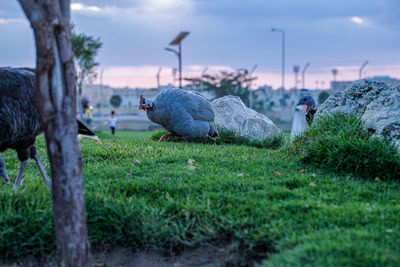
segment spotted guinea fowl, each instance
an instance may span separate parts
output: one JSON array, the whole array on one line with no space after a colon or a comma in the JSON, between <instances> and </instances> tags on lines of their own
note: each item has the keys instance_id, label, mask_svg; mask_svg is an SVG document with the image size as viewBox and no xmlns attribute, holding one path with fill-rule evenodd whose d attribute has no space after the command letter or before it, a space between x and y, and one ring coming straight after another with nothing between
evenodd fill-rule
<instances>
[{"instance_id":1,"label":"spotted guinea fowl","mask_svg":"<svg viewBox=\"0 0 400 267\"><path fill-rule=\"evenodd\" d=\"M50 188L51 182L47 175L38 153L34 145L36 136L43 132L38 109L37 108L38 100L36 96L34 87L35 81L35 74L33 69L23 68L0 68L0 152L4 151L10 148L16 150L18 158L21 162L17 178L13 187L18 188L23 181L22 177L28 162L29 157L35 160L42 175L45 183ZM93 132L85 126L82 122L78 121L78 128L80 134L95 136ZM9 178L5 169L4 161L0 156L0 176L9 182Z\"/></svg>"},{"instance_id":2,"label":"spotted guinea fowl","mask_svg":"<svg viewBox=\"0 0 400 267\"><path fill-rule=\"evenodd\" d=\"M170 132L168 134L164 135L159 139L161 141L174 135L183 137L186 140L191 140L208 135L212 138L220 137L214 121L215 117L214 111L208 99L200 93L193 91L188 91L180 89L170 89L164 91L157 95L154 101L147 100L142 95L140 102L139 109L146 110L147 116L151 121L160 125Z\"/></svg>"},{"instance_id":3,"label":"spotted guinea fowl","mask_svg":"<svg viewBox=\"0 0 400 267\"><path fill-rule=\"evenodd\" d=\"M313 99L310 95L304 95L306 96L302 96L297 104L298 105L303 105L305 108L305 113L307 124L310 126L312 124L314 116L317 110L315 107L315 103Z\"/></svg>"}]
</instances>

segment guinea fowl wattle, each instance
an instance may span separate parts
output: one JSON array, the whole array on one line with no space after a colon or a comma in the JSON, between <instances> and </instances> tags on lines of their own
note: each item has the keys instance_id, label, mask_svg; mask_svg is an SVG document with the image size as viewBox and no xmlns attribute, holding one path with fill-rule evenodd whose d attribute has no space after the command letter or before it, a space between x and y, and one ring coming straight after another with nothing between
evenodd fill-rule
<instances>
[{"instance_id":1,"label":"guinea fowl wattle","mask_svg":"<svg viewBox=\"0 0 400 267\"><path fill-rule=\"evenodd\" d=\"M161 141L174 135L179 136L187 140L192 140L200 137L209 136L213 138L219 137L218 131L214 121L215 115L212 105L206 97L200 93L193 91L188 91L180 89L168 89L157 95L154 101L147 100L142 95L140 100L139 109L146 110L147 116L151 121L160 125L170 132L168 134L164 135L159 139Z\"/></svg>"},{"instance_id":2,"label":"guinea fowl wattle","mask_svg":"<svg viewBox=\"0 0 400 267\"><path fill-rule=\"evenodd\" d=\"M50 188L51 182L47 175L38 153L34 145L36 136L43 132L39 112L37 108L38 102L35 91L35 74L33 69L25 68L7 68L0 68L0 152L4 151L10 148L16 150L18 158L21 162L17 178L14 185L15 188L19 187L23 180L22 177L28 162L29 157L35 160L46 184ZM95 136L95 134L82 123L78 119L78 133L85 135ZM0 176L9 182L9 178L5 169L4 161L0 156Z\"/></svg>"}]
</instances>

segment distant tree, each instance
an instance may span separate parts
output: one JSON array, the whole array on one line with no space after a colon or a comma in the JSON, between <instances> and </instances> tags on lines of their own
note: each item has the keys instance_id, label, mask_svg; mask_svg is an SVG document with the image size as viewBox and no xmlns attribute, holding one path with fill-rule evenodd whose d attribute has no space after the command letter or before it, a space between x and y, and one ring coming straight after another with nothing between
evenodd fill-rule
<instances>
[{"instance_id":1,"label":"distant tree","mask_svg":"<svg viewBox=\"0 0 400 267\"><path fill-rule=\"evenodd\" d=\"M275 102L274 101L270 101L269 106L269 110L270 110L275 106Z\"/></svg>"},{"instance_id":2,"label":"distant tree","mask_svg":"<svg viewBox=\"0 0 400 267\"><path fill-rule=\"evenodd\" d=\"M265 102L263 101L255 101L253 104L253 109L258 112L261 113L265 111L265 106L264 108Z\"/></svg>"},{"instance_id":3,"label":"distant tree","mask_svg":"<svg viewBox=\"0 0 400 267\"><path fill-rule=\"evenodd\" d=\"M319 94L318 99L319 104L321 104L325 102L328 98L330 94L326 91L323 91Z\"/></svg>"},{"instance_id":4,"label":"distant tree","mask_svg":"<svg viewBox=\"0 0 400 267\"><path fill-rule=\"evenodd\" d=\"M112 95L112 97L110 99L110 104L115 108L117 108L121 105L122 101L122 100L121 96L116 94L117 95Z\"/></svg>"},{"instance_id":5,"label":"distant tree","mask_svg":"<svg viewBox=\"0 0 400 267\"><path fill-rule=\"evenodd\" d=\"M209 91L215 94L215 97L218 98L227 95L234 95L240 97L243 102L247 105L249 104L249 88L253 80L257 79L257 77L252 77L248 70L244 69L239 69L238 71L232 72L223 71L219 74L211 75L205 75L201 78L186 78L185 80L192 82L192 84L200 84L202 80L203 87L205 91Z\"/></svg>"},{"instance_id":6,"label":"distant tree","mask_svg":"<svg viewBox=\"0 0 400 267\"><path fill-rule=\"evenodd\" d=\"M287 105L286 99L285 98L281 98L279 101L279 102L282 107L286 107Z\"/></svg>"},{"instance_id":7,"label":"distant tree","mask_svg":"<svg viewBox=\"0 0 400 267\"><path fill-rule=\"evenodd\" d=\"M95 67L99 65L99 63L95 61L95 57L102 45L102 43L99 38L96 39L83 33L78 34L74 32L74 25L71 25L71 37L72 47L77 65L77 78L78 96L80 100L82 93L82 87L84 82L89 82L93 81L96 77L96 73L94 71Z\"/></svg>"}]
</instances>

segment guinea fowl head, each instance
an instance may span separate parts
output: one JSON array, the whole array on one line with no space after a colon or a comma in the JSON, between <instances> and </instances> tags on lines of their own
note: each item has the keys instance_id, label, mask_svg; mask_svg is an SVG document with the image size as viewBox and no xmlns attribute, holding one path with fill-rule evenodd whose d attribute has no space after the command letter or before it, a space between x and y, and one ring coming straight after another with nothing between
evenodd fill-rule
<instances>
[{"instance_id":1,"label":"guinea fowl head","mask_svg":"<svg viewBox=\"0 0 400 267\"><path fill-rule=\"evenodd\" d=\"M2 177L8 182L10 180L6 172L5 167L5 163L3 159L1 157L0 159L0 177Z\"/></svg>"},{"instance_id":2,"label":"guinea fowl head","mask_svg":"<svg viewBox=\"0 0 400 267\"><path fill-rule=\"evenodd\" d=\"M150 100L146 100L143 96L142 94L140 97L139 110L152 110L153 108L153 102Z\"/></svg>"},{"instance_id":3,"label":"guinea fowl head","mask_svg":"<svg viewBox=\"0 0 400 267\"><path fill-rule=\"evenodd\" d=\"M315 107L315 103L312 97L308 95L304 96L302 96L297 104L298 105L303 105L305 107L306 113L307 115L309 111Z\"/></svg>"}]
</instances>

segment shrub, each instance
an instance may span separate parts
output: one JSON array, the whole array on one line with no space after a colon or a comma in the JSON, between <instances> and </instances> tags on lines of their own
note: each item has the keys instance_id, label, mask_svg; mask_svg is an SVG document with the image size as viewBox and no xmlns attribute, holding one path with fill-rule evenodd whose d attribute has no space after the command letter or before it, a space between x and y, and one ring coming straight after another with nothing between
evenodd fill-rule
<instances>
[{"instance_id":1,"label":"shrub","mask_svg":"<svg viewBox=\"0 0 400 267\"><path fill-rule=\"evenodd\" d=\"M219 133L220 137L215 141L208 137L204 137L191 141L195 143L210 144L222 145L227 144L243 145L261 148L277 149L281 147L284 143L285 139L283 135L275 135L262 141L255 140L251 140L245 137L238 136L232 131L219 126L217 126ZM158 141L162 135L169 133L165 130L157 130L151 135L151 140ZM175 136L170 137L170 141L175 142L186 142L183 138Z\"/></svg>"},{"instance_id":2,"label":"shrub","mask_svg":"<svg viewBox=\"0 0 400 267\"><path fill-rule=\"evenodd\" d=\"M329 97L330 95L328 91L322 91L318 96L318 102L319 104L323 104Z\"/></svg>"},{"instance_id":3,"label":"shrub","mask_svg":"<svg viewBox=\"0 0 400 267\"><path fill-rule=\"evenodd\" d=\"M396 179L400 179L400 155L396 149L388 140L378 137L373 137L364 127L364 122L357 116L337 113L323 116L301 135L297 136L289 146L289 151L301 158L302 162L313 164L332 171L350 173L367 178Z\"/></svg>"},{"instance_id":4,"label":"shrub","mask_svg":"<svg viewBox=\"0 0 400 267\"><path fill-rule=\"evenodd\" d=\"M110 103L114 108L118 108L121 104L122 103L122 99L120 95L114 94L116 95L112 95L112 97L110 99Z\"/></svg>"}]
</instances>

